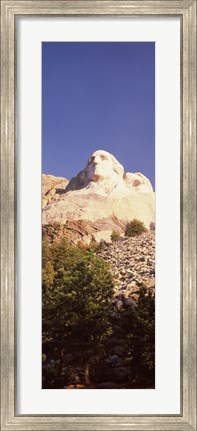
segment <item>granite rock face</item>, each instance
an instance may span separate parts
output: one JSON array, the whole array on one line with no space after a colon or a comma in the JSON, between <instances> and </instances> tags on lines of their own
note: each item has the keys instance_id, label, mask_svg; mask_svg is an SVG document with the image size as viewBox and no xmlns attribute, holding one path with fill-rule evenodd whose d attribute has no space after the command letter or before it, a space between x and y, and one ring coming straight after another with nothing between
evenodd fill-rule
<instances>
[{"instance_id":1,"label":"granite rock face","mask_svg":"<svg viewBox=\"0 0 197 431\"><path fill-rule=\"evenodd\" d=\"M84 170L83 170L67 184L66 188L58 194L52 190L58 186L53 186L50 192L53 196L44 206L42 221L44 225L56 223L65 224L71 221L77 222L82 221L96 227L97 236L96 241L104 240L109 241L112 230L116 228L120 233L124 231L127 222L135 218L141 220L149 230L150 225L154 223L155 203L155 196L150 182L142 173L124 173L124 169L114 156L107 152L99 150L94 152L90 158ZM117 227L113 224L115 219Z\"/></svg>"},{"instance_id":2,"label":"granite rock face","mask_svg":"<svg viewBox=\"0 0 197 431\"><path fill-rule=\"evenodd\" d=\"M56 199L58 194L65 190L66 187L68 183L68 181L66 178L53 176L53 175L42 174L42 208L43 208L51 201Z\"/></svg>"}]
</instances>

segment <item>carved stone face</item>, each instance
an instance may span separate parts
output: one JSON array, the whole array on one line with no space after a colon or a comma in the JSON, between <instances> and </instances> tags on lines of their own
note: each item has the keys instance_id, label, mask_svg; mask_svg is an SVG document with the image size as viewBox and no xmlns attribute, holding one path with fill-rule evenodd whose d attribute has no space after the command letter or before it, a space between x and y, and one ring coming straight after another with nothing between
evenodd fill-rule
<instances>
[{"instance_id":1,"label":"carved stone face","mask_svg":"<svg viewBox=\"0 0 197 431\"><path fill-rule=\"evenodd\" d=\"M117 167L118 165L123 169L122 167L111 154L105 151L104 151L99 150L94 152L90 158L89 157L88 164L86 170L88 179L93 181L104 180L112 180L116 179L119 174ZM115 165L118 164L117 166Z\"/></svg>"}]
</instances>

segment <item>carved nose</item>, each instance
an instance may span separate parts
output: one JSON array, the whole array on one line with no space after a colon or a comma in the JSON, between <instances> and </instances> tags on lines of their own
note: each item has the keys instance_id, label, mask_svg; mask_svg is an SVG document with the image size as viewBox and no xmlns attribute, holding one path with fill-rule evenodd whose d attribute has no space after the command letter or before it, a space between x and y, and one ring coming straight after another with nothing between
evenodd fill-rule
<instances>
[{"instance_id":1,"label":"carved nose","mask_svg":"<svg viewBox=\"0 0 197 431\"><path fill-rule=\"evenodd\" d=\"M97 155L94 159L94 163L97 164L99 161L100 159Z\"/></svg>"}]
</instances>

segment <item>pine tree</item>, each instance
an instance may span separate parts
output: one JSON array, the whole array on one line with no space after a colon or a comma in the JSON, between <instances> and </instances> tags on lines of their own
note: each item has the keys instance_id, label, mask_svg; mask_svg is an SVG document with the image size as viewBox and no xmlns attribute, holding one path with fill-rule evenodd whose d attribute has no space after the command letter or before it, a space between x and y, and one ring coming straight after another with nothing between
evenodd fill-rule
<instances>
[{"instance_id":1,"label":"pine tree","mask_svg":"<svg viewBox=\"0 0 197 431\"><path fill-rule=\"evenodd\" d=\"M43 348L43 353L48 354L52 357L61 358L62 352L67 351L74 353L77 358L77 362L81 364L84 368L85 378L87 384L89 384L89 361L93 356L99 357L104 350L106 340L110 335L112 330L110 320L114 284L113 279L106 262L100 258L96 257L93 252L81 250L75 247L69 245L65 240L60 243L56 243L50 246L50 258L46 259L46 245L43 251ZM47 269L50 268L49 275Z\"/></svg>"}]
</instances>

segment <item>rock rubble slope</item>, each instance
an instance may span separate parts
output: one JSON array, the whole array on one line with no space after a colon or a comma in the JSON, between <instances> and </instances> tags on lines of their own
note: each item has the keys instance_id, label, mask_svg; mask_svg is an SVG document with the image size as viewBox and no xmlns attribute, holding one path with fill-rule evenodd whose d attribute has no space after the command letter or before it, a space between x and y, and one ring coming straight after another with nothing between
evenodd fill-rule
<instances>
[{"instance_id":1,"label":"rock rubble slope","mask_svg":"<svg viewBox=\"0 0 197 431\"><path fill-rule=\"evenodd\" d=\"M139 236L128 238L123 238L110 244L105 244L105 246L100 245L98 249L97 254L109 262L112 271L115 277L116 283L116 297L119 302L117 302L117 307L123 306L125 302L129 307L129 298L136 300L138 299L139 287L141 284L145 284L149 289L154 290L155 280L155 236L154 232L150 231Z\"/></svg>"}]
</instances>

